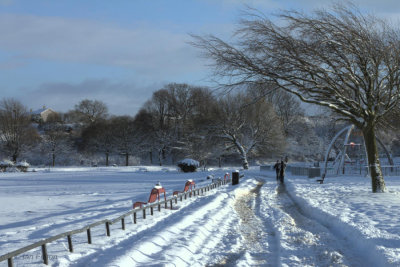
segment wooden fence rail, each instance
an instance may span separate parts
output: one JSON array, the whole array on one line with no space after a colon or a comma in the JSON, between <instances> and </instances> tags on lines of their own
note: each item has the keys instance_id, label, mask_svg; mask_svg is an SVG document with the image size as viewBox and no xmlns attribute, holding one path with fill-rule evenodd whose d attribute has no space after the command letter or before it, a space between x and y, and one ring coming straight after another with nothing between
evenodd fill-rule
<instances>
[{"instance_id":1,"label":"wooden fence rail","mask_svg":"<svg viewBox=\"0 0 400 267\"><path fill-rule=\"evenodd\" d=\"M101 225L105 225L107 236L111 236L110 225L112 225L121 222L121 229L125 231L125 218L133 215L133 223L137 224L137 213L142 211L142 219L146 219L146 209L150 209L152 216L154 207L158 206L158 211L161 211L161 206L163 203L166 210L168 201L172 210L173 206L173 201L177 202L178 196L182 202L183 200L183 196L186 201L188 195L190 197L202 194L206 192L219 187L229 182L229 180L221 180L200 188L195 189L190 192L185 192L181 193L163 201L147 205L146 206L129 211L112 220L105 219L91 224L79 229L74 230L59 234L35 243L0 256L0 262L7 260L8 262L8 267L13 267L13 258L23 253L27 252L41 246L43 263L48 265L48 256L46 244L50 243L63 238L67 238L69 252L73 252L72 236L79 233L86 232L87 234L87 240L88 244L92 244L91 228Z\"/></svg>"}]
</instances>

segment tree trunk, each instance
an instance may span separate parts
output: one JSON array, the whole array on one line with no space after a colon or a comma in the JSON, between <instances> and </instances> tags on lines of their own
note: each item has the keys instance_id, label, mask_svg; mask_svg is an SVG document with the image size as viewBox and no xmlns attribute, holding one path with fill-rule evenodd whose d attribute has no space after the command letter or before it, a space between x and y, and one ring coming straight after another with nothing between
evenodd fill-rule
<instances>
[{"instance_id":1,"label":"tree trunk","mask_svg":"<svg viewBox=\"0 0 400 267\"><path fill-rule=\"evenodd\" d=\"M159 166L162 166L162 150L159 150L158 156L159 160Z\"/></svg>"},{"instance_id":2,"label":"tree trunk","mask_svg":"<svg viewBox=\"0 0 400 267\"><path fill-rule=\"evenodd\" d=\"M243 167L246 171L249 167L249 163L248 165L247 157L242 159L243 163L242 162L243 166Z\"/></svg>"},{"instance_id":3,"label":"tree trunk","mask_svg":"<svg viewBox=\"0 0 400 267\"><path fill-rule=\"evenodd\" d=\"M129 166L129 153L126 153L125 156L126 166Z\"/></svg>"},{"instance_id":4,"label":"tree trunk","mask_svg":"<svg viewBox=\"0 0 400 267\"><path fill-rule=\"evenodd\" d=\"M240 149L240 153L241 155L243 168L246 170L250 167L249 166L247 158L247 153L243 150L245 149Z\"/></svg>"},{"instance_id":5,"label":"tree trunk","mask_svg":"<svg viewBox=\"0 0 400 267\"><path fill-rule=\"evenodd\" d=\"M368 167L371 179L372 187L372 193L378 193L385 192L386 188L383 176L381 169L376 138L375 133L375 125L368 125L362 130L363 132L365 145L368 158Z\"/></svg>"},{"instance_id":6,"label":"tree trunk","mask_svg":"<svg viewBox=\"0 0 400 267\"><path fill-rule=\"evenodd\" d=\"M151 150L149 151L150 165L154 164L153 163L153 155Z\"/></svg>"},{"instance_id":7,"label":"tree trunk","mask_svg":"<svg viewBox=\"0 0 400 267\"><path fill-rule=\"evenodd\" d=\"M109 153L107 152L105 153L106 157L106 166L109 166Z\"/></svg>"},{"instance_id":8,"label":"tree trunk","mask_svg":"<svg viewBox=\"0 0 400 267\"><path fill-rule=\"evenodd\" d=\"M243 167L245 170L248 169L249 165L247 159L247 154L245 150L242 145L237 142L235 142L235 144L238 149L242 159L242 163Z\"/></svg>"},{"instance_id":9,"label":"tree trunk","mask_svg":"<svg viewBox=\"0 0 400 267\"><path fill-rule=\"evenodd\" d=\"M218 159L219 168L221 168L222 164L221 163L222 160L220 156Z\"/></svg>"},{"instance_id":10,"label":"tree trunk","mask_svg":"<svg viewBox=\"0 0 400 267\"><path fill-rule=\"evenodd\" d=\"M12 156L12 160L15 164L17 161L17 156L18 158L17 154L13 154Z\"/></svg>"},{"instance_id":11,"label":"tree trunk","mask_svg":"<svg viewBox=\"0 0 400 267\"><path fill-rule=\"evenodd\" d=\"M55 167L55 153L52 153L52 167Z\"/></svg>"}]
</instances>

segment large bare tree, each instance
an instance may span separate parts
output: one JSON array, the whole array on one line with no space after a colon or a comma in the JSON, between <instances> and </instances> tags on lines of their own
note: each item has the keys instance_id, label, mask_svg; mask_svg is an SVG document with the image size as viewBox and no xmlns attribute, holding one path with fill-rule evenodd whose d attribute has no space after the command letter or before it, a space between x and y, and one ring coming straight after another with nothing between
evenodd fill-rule
<instances>
[{"instance_id":1,"label":"large bare tree","mask_svg":"<svg viewBox=\"0 0 400 267\"><path fill-rule=\"evenodd\" d=\"M363 131L368 158L368 165L372 183L372 192L384 192L386 188L381 169L375 134L377 125L388 112L399 103L400 95L400 37L398 28L372 15L363 13L351 5L335 5L329 10L316 10L310 15L286 11L276 15L282 20L275 24L271 19L256 11L250 11L242 20L236 36L239 41L230 44L214 36L195 37L194 44L202 49L206 57L213 59L216 74L230 78L229 84L259 81L274 83L277 87L298 96L302 101L328 107Z\"/></svg>"},{"instance_id":2,"label":"large bare tree","mask_svg":"<svg viewBox=\"0 0 400 267\"><path fill-rule=\"evenodd\" d=\"M96 123L100 120L105 119L108 117L108 109L107 105L103 102L98 100L94 100L84 99L77 104L75 105L75 109L74 111L79 119L83 122L90 124Z\"/></svg>"},{"instance_id":3,"label":"large bare tree","mask_svg":"<svg viewBox=\"0 0 400 267\"><path fill-rule=\"evenodd\" d=\"M279 154L285 149L284 135L281 123L273 108L272 104L266 101L266 99L260 99L255 102L246 94L239 93L235 95L229 94L220 99L218 104L219 112L214 120L211 133L219 138L225 146L226 150L234 151L239 154L242 161L243 168L247 170L249 166L248 161L248 156L264 156L270 154Z\"/></svg>"}]
</instances>

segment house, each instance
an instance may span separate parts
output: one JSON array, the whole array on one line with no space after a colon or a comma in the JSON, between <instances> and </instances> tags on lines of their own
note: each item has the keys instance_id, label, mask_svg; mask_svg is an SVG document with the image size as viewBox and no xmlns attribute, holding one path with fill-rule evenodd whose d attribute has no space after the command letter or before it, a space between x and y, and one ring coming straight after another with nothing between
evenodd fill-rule
<instances>
[{"instance_id":1,"label":"house","mask_svg":"<svg viewBox=\"0 0 400 267\"><path fill-rule=\"evenodd\" d=\"M46 108L44 105L43 108L33 111L31 109L30 115L31 113L32 120L38 123L41 122L46 122L49 118L51 115L55 115L59 114L50 108Z\"/></svg>"}]
</instances>

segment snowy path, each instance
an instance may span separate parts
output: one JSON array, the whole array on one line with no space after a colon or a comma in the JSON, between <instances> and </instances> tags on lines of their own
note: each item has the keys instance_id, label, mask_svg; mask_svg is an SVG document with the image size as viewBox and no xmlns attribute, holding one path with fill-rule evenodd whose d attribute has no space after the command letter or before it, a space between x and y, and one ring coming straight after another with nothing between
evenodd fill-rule
<instances>
[{"instance_id":1,"label":"snowy path","mask_svg":"<svg viewBox=\"0 0 400 267\"><path fill-rule=\"evenodd\" d=\"M234 217L228 215L233 211L229 204L228 193L223 193L216 194L213 192L198 198L189 205L177 209L173 215L161 220L156 221L151 227L125 240L116 246L111 247L103 252L94 254L76 261L73 265L80 266L98 266L100 261L103 266L144 266L156 263L162 265L171 265L182 266L195 265L202 266L201 262L208 262L207 257L221 240L234 219ZM218 229L214 228L218 225Z\"/></svg>"},{"instance_id":2,"label":"snowy path","mask_svg":"<svg viewBox=\"0 0 400 267\"><path fill-rule=\"evenodd\" d=\"M198 198L191 203L177 209L167 216L149 223L149 227L112 246L101 248L89 255L66 264L72 266L105 266L146 266L154 264L162 266L234 266L378 266L384 266L384 261L372 247L370 251L355 249L353 241L307 213L294 199L284 186L277 185L273 178L269 177L254 176L243 181L240 187L225 186L220 190Z\"/></svg>"}]
</instances>

